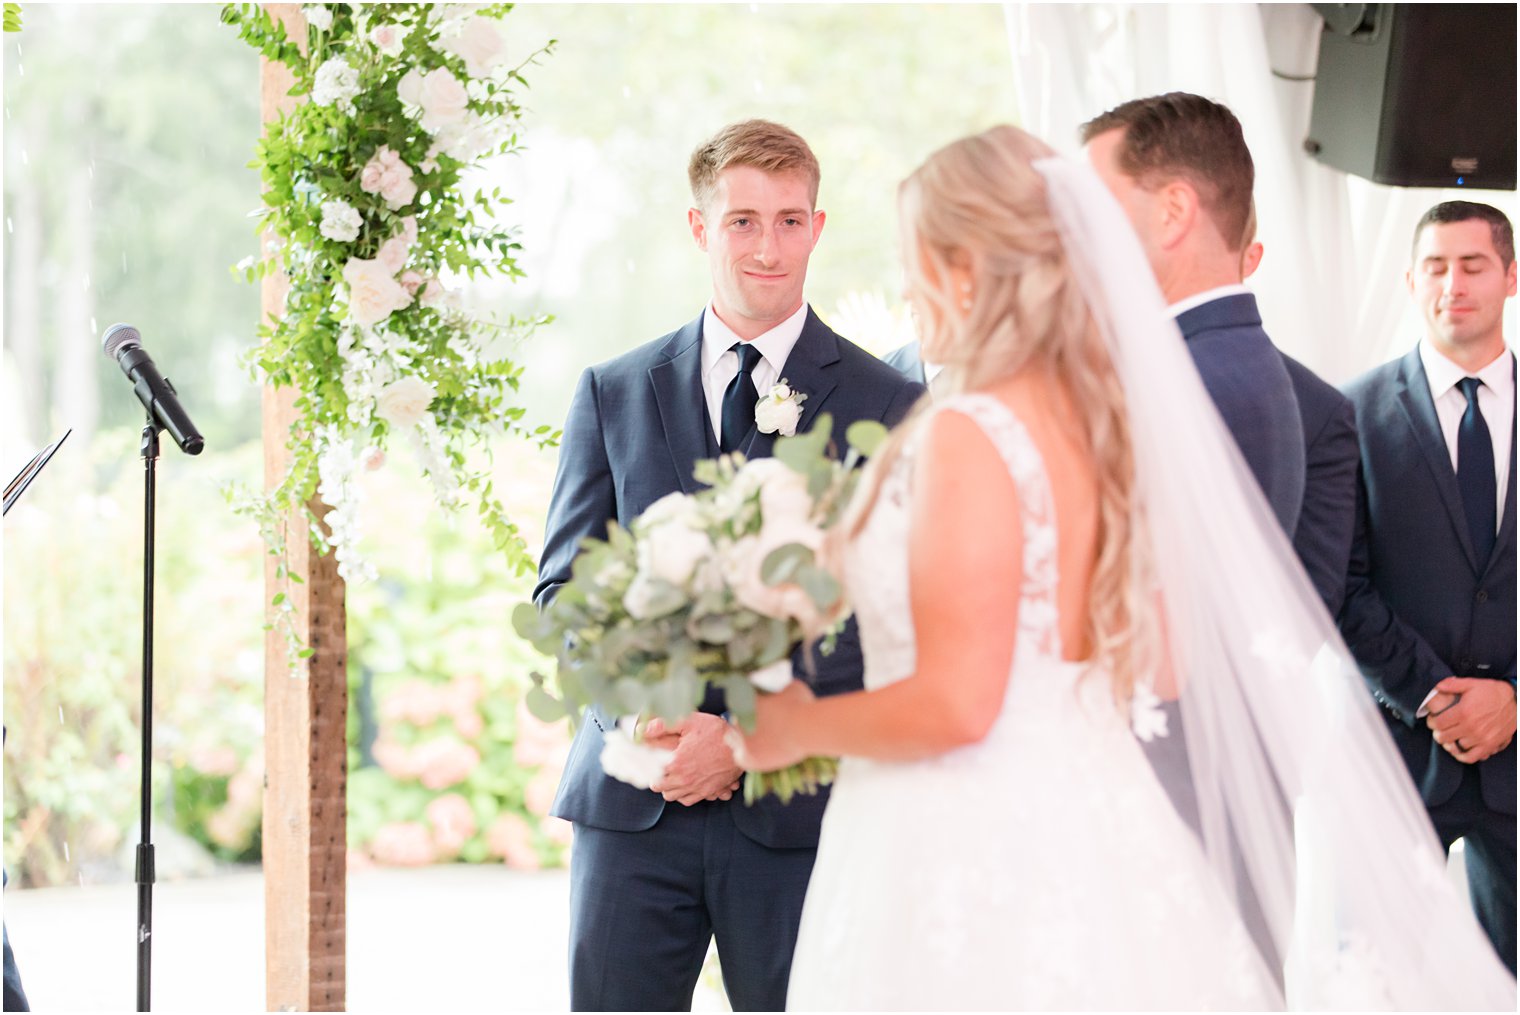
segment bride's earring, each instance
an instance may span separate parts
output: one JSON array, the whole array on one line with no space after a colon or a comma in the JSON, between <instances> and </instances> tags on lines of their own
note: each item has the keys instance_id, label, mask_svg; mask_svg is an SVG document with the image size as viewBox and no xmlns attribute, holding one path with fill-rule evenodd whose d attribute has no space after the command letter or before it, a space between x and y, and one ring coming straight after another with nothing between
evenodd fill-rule
<instances>
[{"instance_id":1,"label":"bride's earring","mask_svg":"<svg viewBox=\"0 0 1520 1015\"><path fill-rule=\"evenodd\" d=\"M971 297L972 285L968 280L961 283L961 289L963 294L960 303L961 308L968 311L972 308L973 302Z\"/></svg>"}]
</instances>

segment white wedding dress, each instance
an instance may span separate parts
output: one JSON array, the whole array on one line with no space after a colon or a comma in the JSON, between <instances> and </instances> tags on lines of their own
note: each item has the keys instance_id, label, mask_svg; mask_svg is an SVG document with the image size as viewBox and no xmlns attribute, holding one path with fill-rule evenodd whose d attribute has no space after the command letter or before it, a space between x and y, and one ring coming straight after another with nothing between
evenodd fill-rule
<instances>
[{"instance_id":1,"label":"white wedding dress","mask_svg":"<svg viewBox=\"0 0 1520 1015\"><path fill-rule=\"evenodd\" d=\"M1016 650L1002 711L984 741L928 760L900 764L845 758L831 794L795 953L787 1005L794 1010L1157 1009L1278 1009L1284 1001L1191 833L1179 818L1113 699L1106 675L1063 660L1057 613L1057 521L1042 457L1015 415L992 396L966 394L935 407L974 419L1003 456L1021 495L1024 568ZM915 643L909 604L908 535L913 448L908 448L886 478L869 521L848 550L846 576L863 639L866 688L882 687L915 671Z\"/></svg>"}]
</instances>

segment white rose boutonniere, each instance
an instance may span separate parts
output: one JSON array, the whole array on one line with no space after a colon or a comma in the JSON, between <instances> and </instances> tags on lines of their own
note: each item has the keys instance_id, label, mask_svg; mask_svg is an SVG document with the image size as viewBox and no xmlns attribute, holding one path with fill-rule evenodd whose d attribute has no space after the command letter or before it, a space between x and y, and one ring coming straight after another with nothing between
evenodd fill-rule
<instances>
[{"instance_id":1,"label":"white rose boutonniere","mask_svg":"<svg viewBox=\"0 0 1520 1015\"><path fill-rule=\"evenodd\" d=\"M768 434L778 433L783 436L794 436L802 411L801 404L808 396L791 388L786 379L782 379L757 401L755 416L758 432Z\"/></svg>"},{"instance_id":2,"label":"white rose boutonniere","mask_svg":"<svg viewBox=\"0 0 1520 1015\"><path fill-rule=\"evenodd\" d=\"M375 413L398 429L402 429L419 423L437 393L433 386L417 376L406 376L388 385L379 392Z\"/></svg>"}]
</instances>

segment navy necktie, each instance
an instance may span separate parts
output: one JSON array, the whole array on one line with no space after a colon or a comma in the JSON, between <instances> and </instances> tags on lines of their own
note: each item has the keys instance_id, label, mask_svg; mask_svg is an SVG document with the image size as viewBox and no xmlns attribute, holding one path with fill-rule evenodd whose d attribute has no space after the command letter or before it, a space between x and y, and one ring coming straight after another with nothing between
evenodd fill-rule
<instances>
[{"instance_id":1,"label":"navy necktie","mask_svg":"<svg viewBox=\"0 0 1520 1015\"><path fill-rule=\"evenodd\" d=\"M758 393L751 373L761 358L760 352L751 343L739 342L730 348L738 353L739 363L738 372L725 390L722 403L720 449L724 454L737 450L743 439L755 424L755 411L758 400Z\"/></svg>"},{"instance_id":2,"label":"navy necktie","mask_svg":"<svg viewBox=\"0 0 1520 1015\"><path fill-rule=\"evenodd\" d=\"M1493 448L1489 429L1479 407L1478 391L1483 382L1475 377L1466 377L1458 383L1467 400L1467 407L1459 425L1457 447L1457 475L1471 540L1480 568L1487 563L1496 539L1497 507L1497 486Z\"/></svg>"}]
</instances>

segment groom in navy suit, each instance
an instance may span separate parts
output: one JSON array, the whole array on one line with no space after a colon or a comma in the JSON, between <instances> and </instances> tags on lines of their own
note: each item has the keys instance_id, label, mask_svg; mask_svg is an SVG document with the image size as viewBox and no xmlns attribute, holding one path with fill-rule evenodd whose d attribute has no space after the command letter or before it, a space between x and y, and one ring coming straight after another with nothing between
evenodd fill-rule
<instances>
[{"instance_id":1,"label":"groom in navy suit","mask_svg":"<svg viewBox=\"0 0 1520 1015\"><path fill-rule=\"evenodd\" d=\"M707 257L713 282L711 300L695 321L582 374L565 425L535 599L543 605L567 579L583 538L605 536L609 520L625 526L657 499L674 491L695 492L694 462L736 450L751 458L770 455L776 434L757 432L756 400L782 379L805 396L797 429L806 431L822 413L831 413L836 436L857 420L897 423L925 390L832 332L803 300L806 267L826 217L816 206L819 166L805 140L781 125L753 119L729 126L694 151L688 169L695 206L687 214L692 237ZM662 779L647 791L607 777L599 764L604 732L615 718L589 711L576 736L552 813L574 822L570 944L571 1004L575 1010L687 1010L711 939L716 938L728 997L735 1010L783 1010L790 965L827 794L745 806L739 796L741 772L726 744L723 695L711 690L700 711L672 729L652 721L649 741L675 753ZM862 687L860 642L852 624L806 678L820 696Z\"/></svg>"},{"instance_id":2,"label":"groom in navy suit","mask_svg":"<svg viewBox=\"0 0 1520 1015\"><path fill-rule=\"evenodd\" d=\"M1417 226L1407 286L1425 321L1425 337L1414 350L1355 379L1346 389L1356 408L1361 450L1359 513L1341 629L1371 688L1444 846L1462 837L1470 895L1479 920L1511 973L1516 969L1516 545L1515 358L1503 338L1504 301L1517 293L1513 230L1506 216L1488 205L1455 200L1432 207Z\"/></svg>"}]
</instances>

